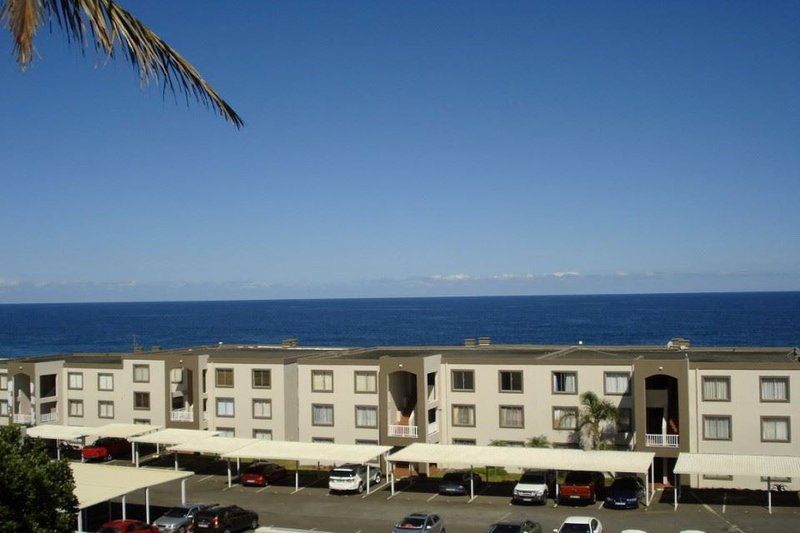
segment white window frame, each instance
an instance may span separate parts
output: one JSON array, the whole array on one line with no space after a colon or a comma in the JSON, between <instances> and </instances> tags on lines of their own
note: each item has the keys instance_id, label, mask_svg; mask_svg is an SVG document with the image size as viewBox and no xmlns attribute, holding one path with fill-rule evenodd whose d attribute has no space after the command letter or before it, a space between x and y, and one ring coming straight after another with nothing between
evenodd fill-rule
<instances>
[{"instance_id":1,"label":"white window frame","mask_svg":"<svg viewBox=\"0 0 800 533\"><path fill-rule=\"evenodd\" d=\"M231 418L235 416L235 402L234 398L228 397L217 397L215 403L215 412L217 417L227 418ZM230 405L230 414L228 414L228 409L226 408L222 410L222 415L220 408L222 406L227 406Z\"/></svg>"},{"instance_id":2,"label":"white window frame","mask_svg":"<svg viewBox=\"0 0 800 533\"><path fill-rule=\"evenodd\" d=\"M114 391L114 374L110 373L98 373L97 378L97 390L104 392L110 392Z\"/></svg>"}]
</instances>

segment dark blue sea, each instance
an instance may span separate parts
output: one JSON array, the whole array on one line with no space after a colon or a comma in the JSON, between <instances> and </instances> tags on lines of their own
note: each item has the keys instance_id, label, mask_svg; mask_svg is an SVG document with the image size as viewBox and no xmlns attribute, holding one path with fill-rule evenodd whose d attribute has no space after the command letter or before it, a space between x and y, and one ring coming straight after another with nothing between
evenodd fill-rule
<instances>
[{"instance_id":1,"label":"dark blue sea","mask_svg":"<svg viewBox=\"0 0 800 533\"><path fill-rule=\"evenodd\" d=\"M141 346L159 345L163 348L215 343L276 343L287 337L297 337L302 345L361 346L427 344L461 344L466 337L489 336L497 343L661 344L678 335L690 339L695 345L800 346L800 292L768 293L730 293L619 295L353 299L303 300L60 304L0 304L0 356L87 352L127 351L132 348L133 334Z\"/></svg>"}]
</instances>

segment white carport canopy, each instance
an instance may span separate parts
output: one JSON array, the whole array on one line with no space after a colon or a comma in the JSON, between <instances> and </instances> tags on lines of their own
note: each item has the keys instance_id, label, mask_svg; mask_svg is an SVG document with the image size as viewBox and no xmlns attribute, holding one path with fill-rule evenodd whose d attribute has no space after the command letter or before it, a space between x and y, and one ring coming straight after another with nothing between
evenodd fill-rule
<instances>
[{"instance_id":1,"label":"white carport canopy","mask_svg":"<svg viewBox=\"0 0 800 533\"><path fill-rule=\"evenodd\" d=\"M73 441L81 439L88 435L93 428L82 426L70 426L62 425L44 424L27 428L26 435L30 437L44 439L56 440L56 448L57 458L61 459L61 441Z\"/></svg>"},{"instance_id":2,"label":"white carport canopy","mask_svg":"<svg viewBox=\"0 0 800 533\"><path fill-rule=\"evenodd\" d=\"M123 438L127 439L155 431L161 428L161 426L142 424L113 423L93 428L87 434L87 436L115 438Z\"/></svg>"},{"instance_id":3,"label":"white carport canopy","mask_svg":"<svg viewBox=\"0 0 800 533\"><path fill-rule=\"evenodd\" d=\"M135 462L137 467L139 466L139 460L138 445L143 443L156 445L156 453L159 454L161 445L175 445L215 436L220 433L216 431L198 430L168 428L131 438L130 441L134 443ZM175 470L177 470L177 457Z\"/></svg>"},{"instance_id":4,"label":"white carport canopy","mask_svg":"<svg viewBox=\"0 0 800 533\"><path fill-rule=\"evenodd\" d=\"M125 518L126 510L125 496L133 491L145 489L146 521L150 522L149 488L173 481L182 480L182 501L185 502L185 480L194 474L190 472L174 472L169 470L140 468L136 469L130 467L77 463L70 463L75 484L74 493L78 500L80 512L78 516L78 530L82 532L82 511L89 507L115 498L122 497L123 501L122 505L123 519Z\"/></svg>"},{"instance_id":5,"label":"white carport canopy","mask_svg":"<svg viewBox=\"0 0 800 533\"><path fill-rule=\"evenodd\" d=\"M240 459L244 458L255 459L288 460L295 461L295 491L299 491L299 465L301 461L322 462L332 462L336 464L354 463L359 464L367 464L367 493L370 493L370 462L378 460L391 449L391 446L347 444L297 442L287 441L254 440L250 444L224 455L223 457Z\"/></svg>"},{"instance_id":6,"label":"white carport canopy","mask_svg":"<svg viewBox=\"0 0 800 533\"><path fill-rule=\"evenodd\" d=\"M415 443L387 457L389 462L431 463L457 465L468 467L481 466L578 471L601 471L645 474L650 480L650 472L655 454L650 452L599 450L588 451L573 449L532 448ZM650 490L647 490L647 503L649 506ZM395 479L392 475L392 486Z\"/></svg>"},{"instance_id":7,"label":"white carport canopy","mask_svg":"<svg viewBox=\"0 0 800 533\"><path fill-rule=\"evenodd\" d=\"M755 476L767 478L768 502L768 509L771 514L771 478L792 477L800 477L800 457L790 456L768 456L748 455L680 453L674 469L675 474L686 474L728 476ZM677 509L677 489L674 491L674 505ZM673 484L677 487L677 483Z\"/></svg>"},{"instance_id":8,"label":"white carport canopy","mask_svg":"<svg viewBox=\"0 0 800 533\"><path fill-rule=\"evenodd\" d=\"M174 465L176 471L178 468L178 453L197 453L213 455L222 457L226 454L237 450L254 442L254 439L214 436L198 440L182 443L169 448L175 455L175 460ZM232 476L230 462L230 458L226 458L227 464L228 487L232 486ZM237 458L237 473L239 469L239 461Z\"/></svg>"}]
</instances>

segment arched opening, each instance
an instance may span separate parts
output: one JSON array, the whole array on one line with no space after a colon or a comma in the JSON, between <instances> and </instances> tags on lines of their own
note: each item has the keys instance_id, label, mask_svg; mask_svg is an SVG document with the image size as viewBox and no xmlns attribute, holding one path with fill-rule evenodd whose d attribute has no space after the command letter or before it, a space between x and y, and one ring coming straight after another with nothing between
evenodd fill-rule
<instances>
[{"instance_id":1,"label":"arched opening","mask_svg":"<svg viewBox=\"0 0 800 533\"><path fill-rule=\"evenodd\" d=\"M679 409L678 380L674 377L662 374L648 376L645 381L646 399L646 434L647 446L675 448L679 447Z\"/></svg>"},{"instance_id":2,"label":"arched opening","mask_svg":"<svg viewBox=\"0 0 800 533\"><path fill-rule=\"evenodd\" d=\"M417 378L415 374L407 371L397 371L389 374L388 379L389 400L388 405L389 436L417 438L418 433L416 416L417 396Z\"/></svg>"}]
</instances>

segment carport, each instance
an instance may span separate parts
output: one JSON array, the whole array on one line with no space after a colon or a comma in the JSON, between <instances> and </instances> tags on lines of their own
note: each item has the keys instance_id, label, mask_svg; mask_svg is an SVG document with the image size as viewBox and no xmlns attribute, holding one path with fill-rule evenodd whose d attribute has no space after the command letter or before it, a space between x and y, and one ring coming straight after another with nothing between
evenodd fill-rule
<instances>
[{"instance_id":1,"label":"carport","mask_svg":"<svg viewBox=\"0 0 800 533\"><path fill-rule=\"evenodd\" d=\"M56 440L56 448L57 458L61 459L61 452L60 445L62 441L71 441L80 440L84 443L83 439L95 428L80 426L68 426L62 425L44 424L27 428L25 434L30 437L42 439Z\"/></svg>"},{"instance_id":2,"label":"carport","mask_svg":"<svg viewBox=\"0 0 800 533\"><path fill-rule=\"evenodd\" d=\"M675 479L673 491L674 509L678 507L678 474L685 474L731 476L746 476L763 477L767 478L768 504L768 512L772 514L772 478L789 477L800 477L800 457L788 456L764 456L748 455L680 453L674 469Z\"/></svg>"},{"instance_id":3,"label":"carport","mask_svg":"<svg viewBox=\"0 0 800 533\"><path fill-rule=\"evenodd\" d=\"M86 435L98 438L121 438L130 440L134 437L154 432L162 427L160 426L145 424L112 423L94 428L90 428ZM131 462L136 463L136 455L135 444L131 441Z\"/></svg>"},{"instance_id":4,"label":"carport","mask_svg":"<svg viewBox=\"0 0 800 533\"><path fill-rule=\"evenodd\" d=\"M195 441L216 436L220 433L215 431L166 428L150 433L131 438L130 440L134 445L135 466L139 467L139 452L138 445L143 443L156 445L156 454L160 456L160 446L172 446ZM177 454L175 454L175 470L178 470Z\"/></svg>"},{"instance_id":5,"label":"carport","mask_svg":"<svg viewBox=\"0 0 800 533\"><path fill-rule=\"evenodd\" d=\"M182 485L182 503L185 504L185 480L192 476L193 472L175 472L168 470L143 468L135 469L130 467L76 463L70 463L75 484L74 493L78 500L79 513L77 515L78 531L83 531L83 511L89 507L121 496L122 502L122 518L126 520L126 495L135 491L145 489L145 510L147 523L151 523L150 510L150 488L170 482L180 480Z\"/></svg>"},{"instance_id":6,"label":"carport","mask_svg":"<svg viewBox=\"0 0 800 533\"><path fill-rule=\"evenodd\" d=\"M196 453L214 455L226 459L227 465L227 469L228 487L232 486L232 475L230 462L230 458L223 457L227 454L235 451L254 442L255 439L213 436L197 440L186 442L170 447L169 450L175 453L175 468L178 468L178 453ZM239 459L237 457L237 472L239 471L240 465Z\"/></svg>"},{"instance_id":7,"label":"carport","mask_svg":"<svg viewBox=\"0 0 800 533\"><path fill-rule=\"evenodd\" d=\"M243 458L262 460L286 460L295 462L295 492L299 492L299 469L300 461L322 462L365 464L367 468L367 481L366 492L370 493L371 466L369 462L377 459L379 463L382 455L386 461L386 453L391 450L391 446L348 444L297 442L291 441L276 441L253 439L249 445L237 449L224 455L225 458L236 458L237 462Z\"/></svg>"},{"instance_id":8,"label":"carport","mask_svg":"<svg viewBox=\"0 0 800 533\"><path fill-rule=\"evenodd\" d=\"M642 474L646 477L646 505L649 505L654 490L652 478L654 452L648 452L564 449L484 446L415 443L387 457L389 464L400 462L449 464L462 465L471 469L475 466L487 466L547 470L620 472ZM389 469L392 496L395 492L393 467ZM470 487L470 502L475 498L474 483L471 478ZM556 485L556 500L558 497L558 485Z\"/></svg>"}]
</instances>

